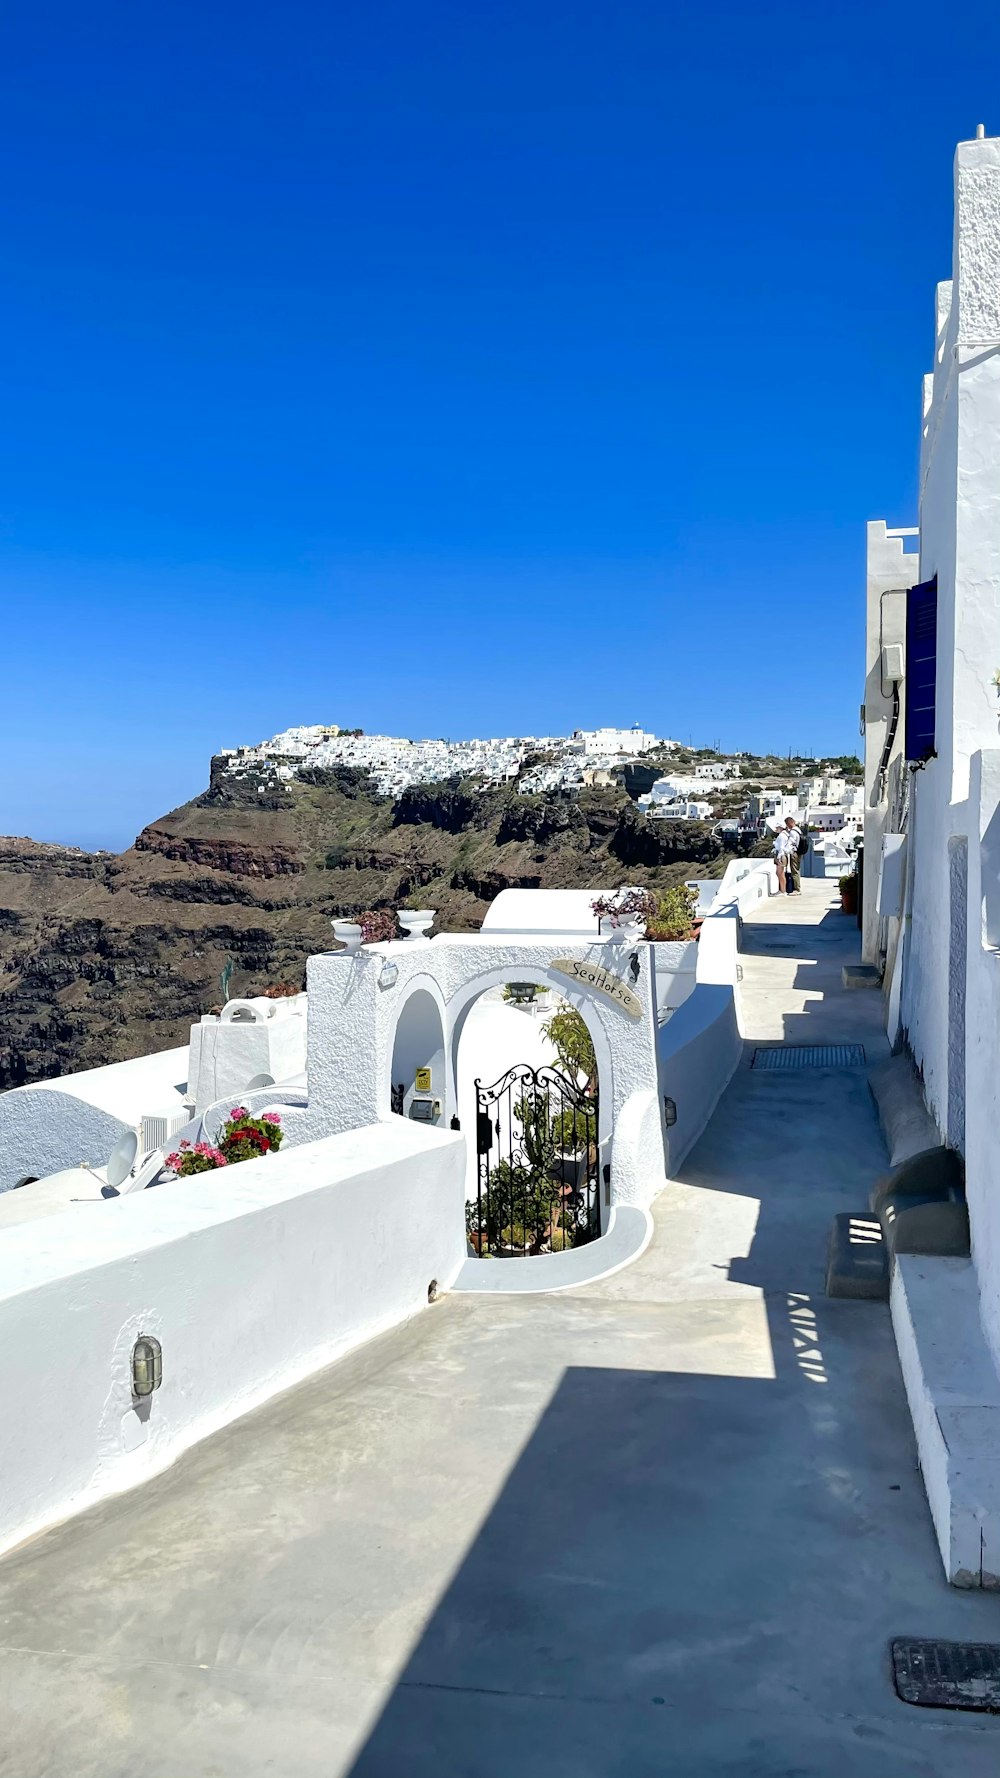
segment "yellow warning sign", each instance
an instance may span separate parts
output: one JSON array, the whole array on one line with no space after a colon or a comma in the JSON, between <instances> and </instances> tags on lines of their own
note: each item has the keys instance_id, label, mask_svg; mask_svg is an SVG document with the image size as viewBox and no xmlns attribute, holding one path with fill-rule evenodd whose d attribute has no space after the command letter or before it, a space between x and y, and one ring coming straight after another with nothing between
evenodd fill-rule
<instances>
[{"instance_id":1,"label":"yellow warning sign","mask_svg":"<svg viewBox=\"0 0 1000 1778\"><path fill-rule=\"evenodd\" d=\"M421 1067L416 1070L414 1083L416 1092L427 1092L431 1090L432 1076L432 1072L430 1067Z\"/></svg>"}]
</instances>

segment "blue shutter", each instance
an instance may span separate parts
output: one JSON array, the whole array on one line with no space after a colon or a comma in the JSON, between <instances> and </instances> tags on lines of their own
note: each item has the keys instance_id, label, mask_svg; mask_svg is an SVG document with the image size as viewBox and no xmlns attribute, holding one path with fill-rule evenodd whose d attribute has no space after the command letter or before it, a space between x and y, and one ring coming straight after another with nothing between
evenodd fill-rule
<instances>
[{"instance_id":1,"label":"blue shutter","mask_svg":"<svg viewBox=\"0 0 1000 1778\"><path fill-rule=\"evenodd\" d=\"M923 762L935 754L937 612L937 576L928 581L911 587L907 594L905 684L906 711L905 716L905 757L908 762Z\"/></svg>"}]
</instances>

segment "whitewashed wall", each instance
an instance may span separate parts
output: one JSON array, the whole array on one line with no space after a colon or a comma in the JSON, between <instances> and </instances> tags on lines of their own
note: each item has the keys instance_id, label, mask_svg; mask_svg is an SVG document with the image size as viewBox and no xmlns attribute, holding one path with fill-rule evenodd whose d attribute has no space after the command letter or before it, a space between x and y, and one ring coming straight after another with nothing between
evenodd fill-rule
<instances>
[{"instance_id":1,"label":"whitewashed wall","mask_svg":"<svg viewBox=\"0 0 1000 1778\"><path fill-rule=\"evenodd\" d=\"M968 833L970 764L974 751L996 745L998 701L990 679L1000 663L1000 290L1000 140L988 139L960 144L956 156L953 282L939 287L933 378L928 386L921 466L920 546L921 579L938 576L937 756L913 777L909 825L910 917L903 964L901 1012L908 1041L922 1070L929 1108L950 1139L962 1145L955 1080L962 1063L955 1032L956 972L965 968L950 939L954 924L966 921L966 907L956 908L955 840Z\"/></svg>"},{"instance_id":2,"label":"whitewashed wall","mask_svg":"<svg viewBox=\"0 0 1000 1778\"><path fill-rule=\"evenodd\" d=\"M968 850L969 868L967 929L964 1082L964 1148L973 1260L980 1289L982 1326L995 1364L1000 1368L1000 1182L997 1165L997 1133L1000 1117L1000 931L990 932L990 913L1000 895L1000 748L974 754L971 761Z\"/></svg>"},{"instance_id":3,"label":"whitewashed wall","mask_svg":"<svg viewBox=\"0 0 1000 1778\"><path fill-rule=\"evenodd\" d=\"M83 1205L58 1217L8 1230L0 1243L0 1388L6 1444L0 1475L0 1549L162 1470L183 1450L364 1340L426 1308L431 1279L447 1289L465 1259L463 1149L460 1137L394 1121L118 1200ZM131 1399L130 1354L139 1333L152 1334L163 1344L163 1383L149 1399L148 1419Z\"/></svg>"},{"instance_id":4,"label":"whitewashed wall","mask_svg":"<svg viewBox=\"0 0 1000 1778\"><path fill-rule=\"evenodd\" d=\"M262 997L253 1001L228 1003L221 1017L207 1015L191 1029L188 1072L190 1097L199 1113L222 1097L239 1094L256 1075L269 1074L276 1083L302 1076L306 1062L307 995L271 1000Z\"/></svg>"},{"instance_id":5,"label":"whitewashed wall","mask_svg":"<svg viewBox=\"0 0 1000 1778\"><path fill-rule=\"evenodd\" d=\"M707 917L700 931L695 989L658 1033L658 1063L660 1091L675 1101L677 1122L667 1129L666 1175L672 1176L707 1124L740 1059L742 1047L738 981L739 916L733 906Z\"/></svg>"},{"instance_id":6,"label":"whitewashed wall","mask_svg":"<svg viewBox=\"0 0 1000 1778\"><path fill-rule=\"evenodd\" d=\"M973 1260L903 1260L895 1269L891 1305L920 1456L947 1574L964 1584L995 1585L1000 1541L1000 1490L996 1484L995 1427L1000 1385L1000 1211L996 1136L1000 1113L1000 756L997 746L999 703L991 680L1000 663L1000 140L961 143L956 154L953 279L938 287L933 371L925 380L920 503L920 579L938 578L936 756L910 775L903 916L889 999L890 1035L906 1037L921 1074L927 1103L945 1141L964 1153Z\"/></svg>"},{"instance_id":7,"label":"whitewashed wall","mask_svg":"<svg viewBox=\"0 0 1000 1778\"><path fill-rule=\"evenodd\" d=\"M544 937L483 932L365 947L354 958L338 952L309 959L309 1105L306 1128L312 1137L388 1118L397 1020L410 993L427 992L438 1002L444 1031L445 1073L443 1084L432 1078L432 1093L442 1101L441 1122L447 1126L457 1106L457 1061L465 1019L482 992L510 981L534 982L554 989L580 1011L593 1038L601 1080L599 1145L602 1165L612 1163L612 1201L647 1202L662 1182L663 1134L657 1106L656 993L648 946L621 946L570 935ZM641 1002L643 1017L635 1021L601 994L576 988L572 981L549 967L557 956L587 960L621 974ZM658 1120L659 1172L653 1185L649 1175L649 1117ZM639 960L639 975L633 983L627 962L634 950Z\"/></svg>"},{"instance_id":8,"label":"whitewashed wall","mask_svg":"<svg viewBox=\"0 0 1000 1778\"><path fill-rule=\"evenodd\" d=\"M867 523L867 582L864 768L864 829L865 863L862 918L862 952L864 960L872 964L880 960L882 934L876 904L879 862L889 807L889 769L902 753L905 729L905 678L900 688L898 720L890 749L886 752L893 710L891 682L882 680L882 646L905 643L905 591L919 580L919 555L905 551L902 535L890 535L884 519Z\"/></svg>"}]
</instances>

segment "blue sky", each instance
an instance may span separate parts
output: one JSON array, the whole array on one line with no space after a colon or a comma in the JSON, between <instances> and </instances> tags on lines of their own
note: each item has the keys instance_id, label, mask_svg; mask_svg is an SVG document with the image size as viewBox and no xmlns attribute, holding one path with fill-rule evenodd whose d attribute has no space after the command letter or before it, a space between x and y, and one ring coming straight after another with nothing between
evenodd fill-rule
<instances>
[{"instance_id":1,"label":"blue sky","mask_svg":"<svg viewBox=\"0 0 1000 1778\"><path fill-rule=\"evenodd\" d=\"M930 357L933 282L949 272L952 149L980 123L1000 133L1000 8L966 0L959 30L922 1L834 5L490 0L179 1L161 8L43 4L7 9L0 29L3 411L0 433L0 558L6 667L0 710L0 831L113 847L204 786L211 752L306 720L416 735L557 731L608 720L740 747L841 751L856 744L862 649L864 519L913 523L919 378Z\"/></svg>"}]
</instances>

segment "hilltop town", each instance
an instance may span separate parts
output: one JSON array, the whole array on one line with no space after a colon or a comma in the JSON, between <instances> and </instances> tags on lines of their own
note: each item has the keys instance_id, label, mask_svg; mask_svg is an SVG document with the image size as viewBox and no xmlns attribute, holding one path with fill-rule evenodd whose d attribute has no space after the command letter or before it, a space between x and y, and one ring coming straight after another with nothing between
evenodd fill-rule
<instances>
[{"instance_id":1,"label":"hilltop town","mask_svg":"<svg viewBox=\"0 0 1000 1778\"><path fill-rule=\"evenodd\" d=\"M856 755L820 760L691 748L640 727L577 729L567 736L413 740L330 724L293 726L266 740L223 749L212 759L211 782L217 793L238 792L259 800L297 779L316 784L343 771L364 774L374 795L396 799L416 785L460 783L472 791L511 785L523 796L569 793L622 784L650 817L701 820L739 813L748 825L794 811L823 832L858 826L862 812L861 765Z\"/></svg>"}]
</instances>

